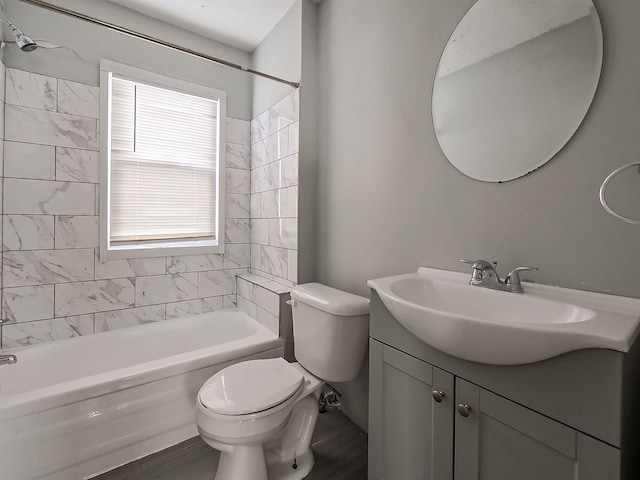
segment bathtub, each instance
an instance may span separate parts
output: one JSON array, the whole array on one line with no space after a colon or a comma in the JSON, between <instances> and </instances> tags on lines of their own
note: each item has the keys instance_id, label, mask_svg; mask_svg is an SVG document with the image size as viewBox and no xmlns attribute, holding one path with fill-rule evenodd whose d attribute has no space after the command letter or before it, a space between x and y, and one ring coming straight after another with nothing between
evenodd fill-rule
<instances>
[{"instance_id":1,"label":"bathtub","mask_svg":"<svg viewBox=\"0 0 640 480\"><path fill-rule=\"evenodd\" d=\"M17 364L0 366L0 478L16 480L78 480L92 477L195 436L194 409L197 391L207 378L222 368L240 360L282 356L284 343L274 334L239 310L232 309L33 346L12 350L18 358Z\"/></svg>"}]
</instances>

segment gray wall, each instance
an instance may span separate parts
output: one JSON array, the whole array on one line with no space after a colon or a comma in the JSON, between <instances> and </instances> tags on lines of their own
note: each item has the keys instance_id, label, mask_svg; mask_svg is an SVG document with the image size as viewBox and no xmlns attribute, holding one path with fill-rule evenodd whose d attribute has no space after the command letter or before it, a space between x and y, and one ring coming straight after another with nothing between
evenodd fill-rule
<instances>
[{"instance_id":1,"label":"gray wall","mask_svg":"<svg viewBox=\"0 0 640 480\"><path fill-rule=\"evenodd\" d=\"M433 80L441 52L456 24L473 2L469 0L405 0L401 2L344 0L326 0L319 6L320 83L318 201L318 280L355 293L367 295L366 279L414 271L422 265L466 272L467 267L458 263L459 258L483 258L499 261L502 275L514 265L539 265L540 271L529 276L541 283L640 297L640 255L636 252L640 239L640 228L623 223L606 214L598 203L598 189L605 176L617 166L639 159L640 141L637 131L640 96L636 91L640 80L639 34L640 4L616 0L596 3L603 23L605 42L603 74L595 100L581 128L567 146L543 168L515 181L492 185L467 178L450 165L438 146L433 129L430 107Z\"/></svg>"},{"instance_id":2,"label":"gray wall","mask_svg":"<svg viewBox=\"0 0 640 480\"><path fill-rule=\"evenodd\" d=\"M252 68L293 82L299 82L301 74L301 12L303 0L298 0L255 50L251 53ZM284 83L280 83L257 76L253 80L253 118L255 118L292 92L293 88Z\"/></svg>"},{"instance_id":3,"label":"gray wall","mask_svg":"<svg viewBox=\"0 0 640 480\"><path fill-rule=\"evenodd\" d=\"M138 39L15 0L7 0L6 15L28 35L36 40L40 39L62 47L55 49L39 49L28 54L22 53L13 45L4 49L4 63L9 67L59 78L95 85L99 84L99 59L104 58L128 64L178 78L215 87L227 91L227 112L230 117L251 121L252 93L251 75ZM80 2L69 0L55 0L51 3L142 33L213 56L246 66L250 66L250 54L164 23L107 1L99 0L87 0Z\"/></svg>"},{"instance_id":4,"label":"gray wall","mask_svg":"<svg viewBox=\"0 0 640 480\"><path fill-rule=\"evenodd\" d=\"M442 50L459 20L473 4L473 0L324 0L319 7L319 154L317 184L317 281L361 295L368 295L366 279L415 271L421 265L465 272L468 267L457 262L461 258L497 260L502 275L515 265L538 265L541 271L527 276L541 283L640 297L640 253L640 227L625 224L608 215L598 203L598 188L607 174L619 165L640 159L639 112L640 56L636 55L640 39L640 3L615 0L596 2L603 25L605 48L602 78L594 103L581 128L565 148L544 167L520 179L502 184L481 183L462 175L446 160L435 139L430 108L433 81ZM366 418L366 381L364 377L358 382L344 386L344 392L351 401L347 409L354 420ZM640 188L640 177L633 188Z\"/></svg>"}]
</instances>

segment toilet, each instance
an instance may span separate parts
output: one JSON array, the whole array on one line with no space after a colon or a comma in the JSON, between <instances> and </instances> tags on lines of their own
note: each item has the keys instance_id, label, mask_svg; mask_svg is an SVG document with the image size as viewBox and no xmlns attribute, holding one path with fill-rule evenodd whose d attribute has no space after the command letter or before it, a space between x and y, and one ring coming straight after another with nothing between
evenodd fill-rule
<instances>
[{"instance_id":1,"label":"toilet","mask_svg":"<svg viewBox=\"0 0 640 480\"><path fill-rule=\"evenodd\" d=\"M206 443L222 453L214 480L296 480L304 478L311 470L314 462L310 444L318 413L318 403L321 387L327 382L345 382L355 380L359 375L367 349L369 325L369 299L316 283L295 286L291 291L293 320L295 363L290 363L282 358L244 361L224 368L206 381L199 391L196 402L196 422L200 435Z\"/></svg>"}]
</instances>

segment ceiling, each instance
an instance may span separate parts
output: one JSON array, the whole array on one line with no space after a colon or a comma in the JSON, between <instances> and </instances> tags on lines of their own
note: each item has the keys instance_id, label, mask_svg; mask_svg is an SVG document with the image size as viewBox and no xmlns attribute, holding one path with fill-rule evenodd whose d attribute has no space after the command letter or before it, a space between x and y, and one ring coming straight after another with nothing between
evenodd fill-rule
<instances>
[{"instance_id":1,"label":"ceiling","mask_svg":"<svg viewBox=\"0 0 640 480\"><path fill-rule=\"evenodd\" d=\"M126 7L148 16L196 33L200 35L235 47L248 52L253 51L283 17L297 0L113 0L109 1Z\"/></svg>"}]
</instances>

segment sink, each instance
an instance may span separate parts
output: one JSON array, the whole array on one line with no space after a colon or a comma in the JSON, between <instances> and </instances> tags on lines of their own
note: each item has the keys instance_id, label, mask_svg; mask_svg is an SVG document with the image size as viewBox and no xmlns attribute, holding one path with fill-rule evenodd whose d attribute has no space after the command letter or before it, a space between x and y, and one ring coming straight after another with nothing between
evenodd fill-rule
<instances>
[{"instance_id":1,"label":"sink","mask_svg":"<svg viewBox=\"0 0 640 480\"><path fill-rule=\"evenodd\" d=\"M640 299L629 298L544 285L524 283L525 293L512 293L468 285L470 274L421 267L417 273L369 280L368 286L376 291L382 302L400 324L424 343L453 356L476 362L503 365L525 364L543 360L575 350L590 348L604 348L627 352L638 334L640 323Z\"/></svg>"}]
</instances>

